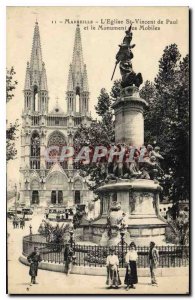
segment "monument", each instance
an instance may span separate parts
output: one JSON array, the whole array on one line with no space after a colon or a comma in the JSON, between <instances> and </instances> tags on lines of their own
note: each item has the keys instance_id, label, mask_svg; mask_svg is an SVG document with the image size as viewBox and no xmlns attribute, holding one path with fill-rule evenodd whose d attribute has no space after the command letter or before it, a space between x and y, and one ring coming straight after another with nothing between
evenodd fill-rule
<instances>
[{"instance_id":1,"label":"monument","mask_svg":"<svg viewBox=\"0 0 195 300\"><path fill-rule=\"evenodd\" d=\"M158 214L159 194L162 190L157 179L158 174L162 171L160 167L160 162L163 158L159 152L159 147L154 148L150 145L144 147L144 120L143 115L144 109L147 105L146 101L139 96L139 87L143 81L141 73L136 74L133 69L132 64L133 55L132 50L135 46L131 44L133 34L130 26L122 42L119 46L119 50L116 56L116 63L112 78L114 74L116 67L119 63L121 78L120 88L115 88L116 100L113 105L115 116L115 146L113 146L113 152L124 153L123 161L115 160L111 163L107 163L107 174L104 184L97 189L101 202L101 209L100 216L95 220L89 223L82 224L84 236L84 240L89 240L103 246L108 246L117 245L120 241L122 232L125 242L129 244L130 240L141 246L148 245L150 239L160 245L165 244L165 228L167 225L164 220Z\"/></svg>"}]
</instances>

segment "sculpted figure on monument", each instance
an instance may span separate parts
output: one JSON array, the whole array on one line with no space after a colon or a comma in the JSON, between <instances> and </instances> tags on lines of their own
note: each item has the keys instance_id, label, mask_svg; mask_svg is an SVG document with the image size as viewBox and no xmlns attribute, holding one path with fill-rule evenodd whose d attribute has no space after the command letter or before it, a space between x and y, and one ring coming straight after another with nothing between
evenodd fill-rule
<instances>
[{"instance_id":1,"label":"sculpted figure on monument","mask_svg":"<svg viewBox=\"0 0 195 300\"><path fill-rule=\"evenodd\" d=\"M126 144L122 143L111 147L117 152L121 154L122 148L124 153L123 160L120 160L120 155L114 155L113 160L107 163L106 162L102 163L102 174L105 176L101 179L106 183L110 181L124 180L140 178L141 179L148 179L155 180L159 173L164 173L160 166L160 162L165 158L159 153L160 149L157 145L154 149L152 145L148 144L146 148L144 146L134 151L133 157L131 157L132 146L127 146ZM140 161L140 156L142 152L143 147L145 152L142 159Z\"/></svg>"},{"instance_id":2,"label":"sculpted figure on monument","mask_svg":"<svg viewBox=\"0 0 195 300\"><path fill-rule=\"evenodd\" d=\"M142 164L141 172L142 171L141 179L156 179L157 175L161 172L163 172L163 171L160 167L159 162L158 164L156 157L154 156L149 157L151 158L145 158L143 163Z\"/></svg>"},{"instance_id":3,"label":"sculpted figure on monument","mask_svg":"<svg viewBox=\"0 0 195 300\"><path fill-rule=\"evenodd\" d=\"M118 63L119 63L119 66L122 79L121 83L121 87L124 88L135 85L137 88L141 85L143 81L141 73L136 74L133 70L132 64L131 61L133 58L133 54L131 50L131 49L135 47L135 44L131 45L132 36L133 34L131 30L131 25L128 30L127 29L126 34L123 40L122 44L119 45L120 49L116 55L116 61L115 68L113 74L114 75L115 70Z\"/></svg>"},{"instance_id":4,"label":"sculpted figure on monument","mask_svg":"<svg viewBox=\"0 0 195 300\"><path fill-rule=\"evenodd\" d=\"M162 155L159 153L160 149L161 148L157 146L153 149L155 150L152 150L151 155L156 157L157 162L159 162L159 161L164 159Z\"/></svg>"},{"instance_id":5,"label":"sculpted figure on monument","mask_svg":"<svg viewBox=\"0 0 195 300\"><path fill-rule=\"evenodd\" d=\"M131 41L132 41L133 34L131 30L131 25L128 30L125 31L126 34L123 40L123 44L125 44L131 48L134 48L135 46L135 44L131 45Z\"/></svg>"}]
</instances>

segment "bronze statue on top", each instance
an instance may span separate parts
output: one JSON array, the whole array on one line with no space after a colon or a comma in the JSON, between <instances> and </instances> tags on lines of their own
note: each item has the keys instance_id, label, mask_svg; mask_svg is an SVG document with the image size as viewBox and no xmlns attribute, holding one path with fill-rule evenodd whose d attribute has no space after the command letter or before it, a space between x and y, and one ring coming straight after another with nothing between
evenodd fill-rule
<instances>
[{"instance_id":1,"label":"bronze statue on top","mask_svg":"<svg viewBox=\"0 0 195 300\"><path fill-rule=\"evenodd\" d=\"M132 37L133 34L131 30L131 25L127 31L125 31L126 34L121 45L119 45L120 49L116 55L116 61L115 66L111 80L112 80L114 75L117 64L119 63L120 72L122 77L121 86L123 88L124 88L135 85L137 88L141 85L143 81L141 73L137 73L137 75L133 70L133 69L131 61L133 58L133 54L131 50L131 49L135 47L135 44L131 45Z\"/></svg>"}]
</instances>

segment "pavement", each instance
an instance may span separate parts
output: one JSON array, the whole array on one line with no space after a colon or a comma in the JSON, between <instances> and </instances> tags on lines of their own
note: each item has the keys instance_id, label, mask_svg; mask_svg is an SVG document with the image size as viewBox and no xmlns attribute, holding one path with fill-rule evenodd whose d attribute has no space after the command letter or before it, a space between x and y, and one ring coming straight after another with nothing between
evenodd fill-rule
<instances>
[{"instance_id":1,"label":"pavement","mask_svg":"<svg viewBox=\"0 0 195 300\"><path fill-rule=\"evenodd\" d=\"M12 229L12 222L8 221L8 231L9 235L8 240L8 293L11 294L73 294L113 294L117 295L150 294L188 294L189 288L189 281L187 276L167 277L162 277L158 278L158 286L151 286L149 277L142 277L138 278L138 284L136 285L136 289L125 290L125 286L123 283L119 289L108 289L105 283L106 281L106 268L105 271L105 276L92 276L71 274L67 276L63 273L43 270L39 270L37 280L39 284L30 285L29 267L22 264L18 259L22 252L22 236L29 234L29 225L32 224L32 233L37 233L38 226L43 218L43 215L35 215L32 221L27 221L24 229ZM122 283L124 282L123 276L121 279ZM182 267L181 269L181 276L182 274Z\"/></svg>"}]
</instances>

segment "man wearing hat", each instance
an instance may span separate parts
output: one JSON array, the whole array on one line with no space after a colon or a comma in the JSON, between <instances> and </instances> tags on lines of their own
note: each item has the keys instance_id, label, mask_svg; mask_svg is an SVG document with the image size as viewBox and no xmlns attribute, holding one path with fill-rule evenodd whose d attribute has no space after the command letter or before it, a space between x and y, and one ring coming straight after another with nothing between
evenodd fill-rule
<instances>
[{"instance_id":1,"label":"man wearing hat","mask_svg":"<svg viewBox=\"0 0 195 300\"><path fill-rule=\"evenodd\" d=\"M118 268L119 268L119 260L117 255L115 255L115 250L114 248L110 248L110 255L107 256L106 264L107 270L107 279L106 284L109 285L110 288L118 288L119 285L121 285L121 280L120 280Z\"/></svg>"},{"instance_id":2,"label":"man wearing hat","mask_svg":"<svg viewBox=\"0 0 195 300\"><path fill-rule=\"evenodd\" d=\"M156 270L158 266L159 260L159 254L155 244L152 240L150 243L149 254L149 263L151 278L151 284L153 285L157 285L156 274Z\"/></svg>"},{"instance_id":3,"label":"man wearing hat","mask_svg":"<svg viewBox=\"0 0 195 300\"><path fill-rule=\"evenodd\" d=\"M28 262L30 263L30 267L29 274L31 277L31 284L36 284L36 277L38 273L38 265L40 261L41 263L41 259L42 260L37 247L34 247L34 251L27 257Z\"/></svg>"}]
</instances>

